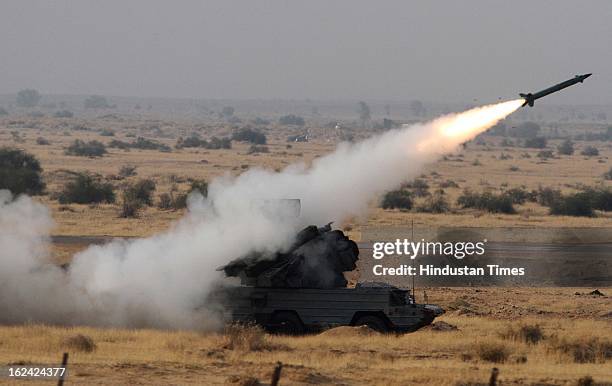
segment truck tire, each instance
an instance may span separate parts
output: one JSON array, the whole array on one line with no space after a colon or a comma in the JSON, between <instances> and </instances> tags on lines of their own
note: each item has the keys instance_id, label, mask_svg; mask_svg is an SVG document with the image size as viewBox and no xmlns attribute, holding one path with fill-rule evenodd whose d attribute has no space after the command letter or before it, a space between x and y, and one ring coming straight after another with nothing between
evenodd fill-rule
<instances>
[{"instance_id":1,"label":"truck tire","mask_svg":"<svg viewBox=\"0 0 612 386\"><path fill-rule=\"evenodd\" d=\"M278 312L274 314L271 320L272 328L273 331L279 334L288 335L299 335L305 333L305 328L301 320L298 315L293 312L284 311L282 312Z\"/></svg>"},{"instance_id":2,"label":"truck tire","mask_svg":"<svg viewBox=\"0 0 612 386\"><path fill-rule=\"evenodd\" d=\"M385 321L381 317L374 315L364 315L359 317L358 317L354 324L356 326L366 326L375 331L379 332L384 333L389 331L389 327Z\"/></svg>"}]
</instances>

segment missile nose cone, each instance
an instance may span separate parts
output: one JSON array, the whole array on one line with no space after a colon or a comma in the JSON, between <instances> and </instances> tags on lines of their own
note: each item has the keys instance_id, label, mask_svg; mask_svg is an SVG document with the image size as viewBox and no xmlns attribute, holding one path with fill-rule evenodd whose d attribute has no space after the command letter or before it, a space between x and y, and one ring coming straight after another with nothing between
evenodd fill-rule
<instances>
[{"instance_id":1,"label":"missile nose cone","mask_svg":"<svg viewBox=\"0 0 612 386\"><path fill-rule=\"evenodd\" d=\"M591 76L593 74L591 73L587 74L582 75L583 79L585 79Z\"/></svg>"}]
</instances>

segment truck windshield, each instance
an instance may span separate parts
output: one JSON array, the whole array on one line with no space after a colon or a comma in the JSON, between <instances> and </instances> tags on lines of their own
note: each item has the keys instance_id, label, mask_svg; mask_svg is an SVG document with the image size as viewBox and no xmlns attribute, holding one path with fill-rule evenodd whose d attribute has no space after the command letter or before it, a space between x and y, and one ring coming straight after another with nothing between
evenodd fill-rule
<instances>
[{"instance_id":1,"label":"truck windshield","mask_svg":"<svg viewBox=\"0 0 612 386\"><path fill-rule=\"evenodd\" d=\"M390 292L390 305L393 306L399 306L406 305L406 291L395 290Z\"/></svg>"}]
</instances>

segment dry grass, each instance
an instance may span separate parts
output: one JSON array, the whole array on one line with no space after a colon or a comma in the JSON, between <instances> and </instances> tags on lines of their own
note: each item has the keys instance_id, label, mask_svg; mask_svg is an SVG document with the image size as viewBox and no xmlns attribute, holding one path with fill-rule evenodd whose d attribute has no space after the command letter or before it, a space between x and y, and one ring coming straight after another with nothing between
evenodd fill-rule
<instances>
[{"instance_id":1,"label":"dry grass","mask_svg":"<svg viewBox=\"0 0 612 386\"><path fill-rule=\"evenodd\" d=\"M511 324L507 327L506 331L501 332L500 336L505 339L520 341L531 344L536 344L545 338L541 328L538 324L532 325L524 324L517 327Z\"/></svg>"},{"instance_id":2,"label":"dry grass","mask_svg":"<svg viewBox=\"0 0 612 386\"><path fill-rule=\"evenodd\" d=\"M77 334L75 335L66 337L62 341L62 347L63 347L70 351L92 352L96 349L96 345L91 337L81 334Z\"/></svg>"},{"instance_id":3,"label":"dry grass","mask_svg":"<svg viewBox=\"0 0 612 386\"><path fill-rule=\"evenodd\" d=\"M262 328L256 325L246 325L237 323L226 325L224 333L225 343L223 347L231 350L254 351L260 351L269 347L265 333Z\"/></svg>"},{"instance_id":4,"label":"dry grass","mask_svg":"<svg viewBox=\"0 0 612 386\"><path fill-rule=\"evenodd\" d=\"M474 348L476 354L479 359L485 361L496 363L504 363L510 356L511 352L510 348L502 342L479 342Z\"/></svg>"},{"instance_id":5,"label":"dry grass","mask_svg":"<svg viewBox=\"0 0 612 386\"><path fill-rule=\"evenodd\" d=\"M360 328L343 327L315 335L296 337L269 335L257 327L234 325L218 335L182 331L106 329L83 327L70 328L35 325L11 326L0 327L0 365L11 363L57 363L61 358L66 339L81 334L95 342L96 350L89 352L77 350L71 351L72 379L80 383L97 384L159 383L240 384L257 380L262 383L269 382L275 363L280 360L284 365L281 384L345 384L349 385L380 384L390 385L421 384L450 385L487 382L492 366L500 368L500 380L506 384L576 384L580 378L591 376L595 382L611 381L610 335L612 320L604 315L609 309L609 297L572 296L576 288L437 288L427 289L430 301L446 307L462 295L482 316L459 315L459 311L450 311L438 320L457 326L458 330L442 331L423 329L406 335L383 335ZM534 345L532 336L540 335L544 338ZM612 292L612 288L601 288L604 293Z\"/></svg>"}]
</instances>

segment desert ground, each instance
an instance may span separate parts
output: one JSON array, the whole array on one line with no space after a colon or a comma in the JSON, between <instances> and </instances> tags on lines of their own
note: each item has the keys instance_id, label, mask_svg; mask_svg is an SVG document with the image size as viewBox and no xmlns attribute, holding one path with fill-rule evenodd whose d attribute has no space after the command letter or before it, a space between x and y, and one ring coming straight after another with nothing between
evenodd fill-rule
<instances>
[{"instance_id":1,"label":"desert ground","mask_svg":"<svg viewBox=\"0 0 612 386\"><path fill-rule=\"evenodd\" d=\"M230 328L226 333L32 325L0 326L0 365L59 363L62 352L70 352L70 384L223 384L252 385L268 383L277 360L283 363L281 384L395 385L418 384L455 385L487 384L493 366L499 368L501 384L588 385L589 380L612 383L612 287L598 288L603 295L589 295L595 288L537 287L425 287L429 302L441 305L448 312L436 321L451 324L450 331L428 327L406 335L383 335L360 328L338 328L320 334L301 337L273 336L251 327ZM187 191L191 180L209 180L225 174L236 175L255 167L279 170L295 162L309 163L333 150L346 136L346 130L330 129L317 124L290 128L273 122L265 127L268 152L250 152L251 144L232 142L232 149L174 148L178 138L196 133L204 138L229 136L237 126L220 119L198 120L162 119L139 114L92 114L73 118L35 117L25 114L0 118L0 146L13 146L34 154L41 164L48 194L36 198L49 207L56 224L51 236L74 236L74 243L54 243L51 253L55 263L69 263L73 254L88 246L87 236L144 237L164 231L183 216L186 209L159 209L156 204L142 208L134 218L120 218L120 190L139 179L150 178L156 183L155 203L162 193ZM597 212L595 217L551 216L546 207L530 202L516 205L516 214L500 214L460 208L455 202L464 189L499 192L519 186L529 191L548 186L570 194L585 186L612 187L612 181L603 177L611 168L612 141L576 141L576 153L543 159L536 155L541 150L505 145L500 137L485 134L456 152L426 167L419 178L427 182L431 191L442 188L451 208L443 214L380 208L378 199L372 200L368 214L336 225L357 239L378 229L437 228L442 227L518 229L531 234L564 228L595 230L598 243L612 242L612 212ZM112 183L117 191L117 204L61 204L53 197L76 172L88 172ZM107 148L108 153L101 157L82 157L65 154L65 149L76 139L108 143L113 139L130 142L140 136L169 146L171 151ZM552 125L569 134L603 131L607 124L574 122ZM287 135L309 132L309 142L287 142ZM121 166L135 166L136 176L119 177ZM580 150L590 145L599 148L598 156L582 156ZM553 151L561 141L560 137L549 139L547 148ZM355 139L369 136L370 130L355 130ZM512 242L512 231L505 235Z\"/></svg>"},{"instance_id":2,"label":"desert ground","mask_svg":"<svg viewBox=\"0 0 612 386\"><path fill-rule=\"evenodd\" d=\"M184 191L192 180L209 180L225 174L236 175L255 167L278 170L294 163L310 163L315 159L331 152L346 136L343 131L318 127L290 128L273 123L265 129L268 153L249 153L250 144L233 141L231 149L174 148L178 138L198 134L204 138L229 136L236 126L221 122L202 124L111 115L100 118L0 118L0 146L14 146L32 153L41 161L48 193L58 192L75 172L89 172L113 183L118 191L128 184L143 178L153 179L156 184L155 196L173 191ZM549 228L555 227L604 228L612 227L612 213L601 212L595 217L550 216L546 207L530 202L516 206L517 214L488 213L477 210L459 208L454 202L463 190L500 192L518 187L528 190L550 187L566 193L574 192L585 186L612 186L612 181L602 177L610 168L612 142L577 141L574 155L560 155L547 159L537 158L538 149L502 146L500 137L486 136L471 142L460 151L426 167L419 178L427 183L431 192L442 188L450 207L450 212L439 214L425 213L417 211L383 210L378 199L372 201L368 214L337 225L349 230L387 226L444 227L504 227ZM143 209L137 218L118 218L118 204L81 205L77 204L60 205L50 194L39 198L50 207L57 226L52 234L82 236L104 235L121 237L150 235L162 231L183 215L183 210L160 210L154 205ZM171 147L171 151L107 148L108 153L102 157L84 157L65 154L65 149L76 139L87 141L94 140L107 144L112 140L130 142L140 136ZM287 135L309 132L309 142L287 142ZM135 166L136 175L125 178L118 176L120 168L125 165ZM595 146L599 151L599 156L586 156L579 154L586 146ZM568 124L568 133L583 133L582 125ZM601 130L607 126L599 124L584 124L591 131ZM364 130L356 130L354 135L357 139L373 134ZM548 149L553 151L562 140L548 140ZM49 144L37 144L38 138L44 138ZM427 199L415 198L415 207ZM108 129L113 135L101 135Z\"/></svg>"},{"instance_id":3,"label":"desert ground","mask_svg":"<svg viewBox=\"0 0 612 386\"><path fill-rule=\"evenodd\" d=\"M472 288L426 288L430 302L439 304L448 311L433 326L403 335L382 335L361 327L340 327L315 335L293 337L269 335L255 328L244 327L228 328L225 333L119 329L34 325L0 326L0 363L14 365L59 363L63 352L70 352L68 384L209 384L252 385L269 384L276 362L283 362L280 385L334 384L339 385L398 385L415 384L450 385L487 385L493 368L498 368L500 385L586 385L589 378L598 384L612 383L612 359L611 288L600 288L601 295L591 295L583 288Z\"/></svg>"}]
</instances>

